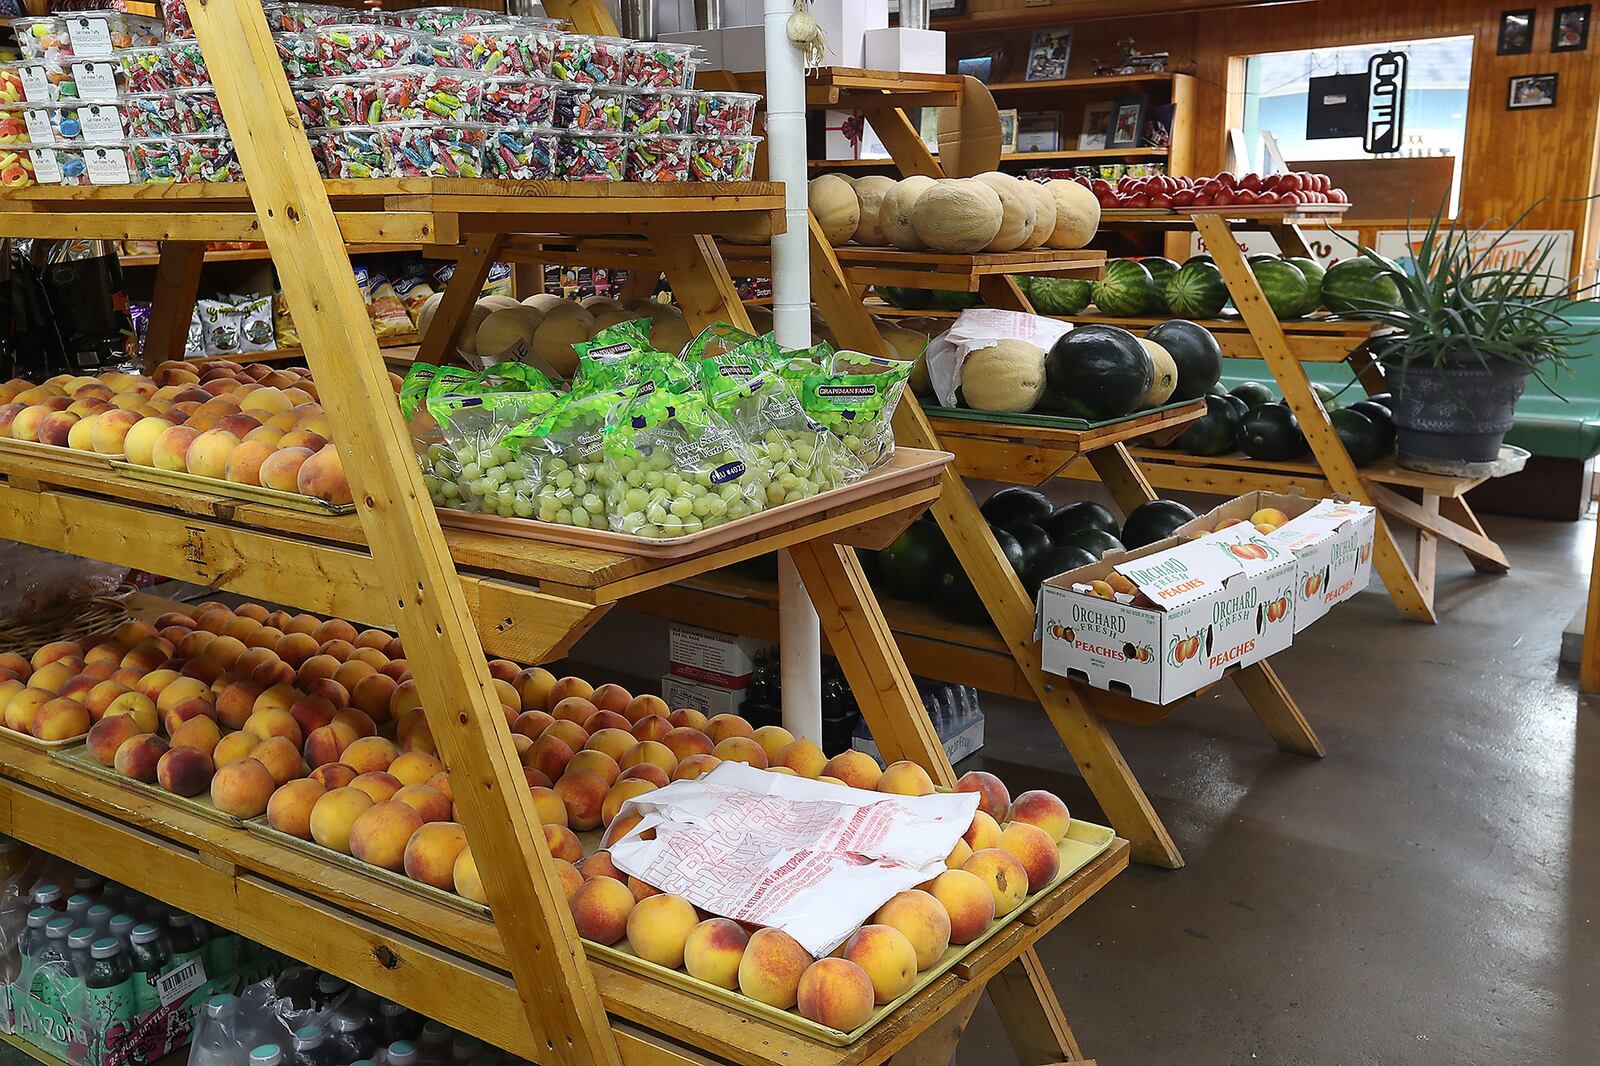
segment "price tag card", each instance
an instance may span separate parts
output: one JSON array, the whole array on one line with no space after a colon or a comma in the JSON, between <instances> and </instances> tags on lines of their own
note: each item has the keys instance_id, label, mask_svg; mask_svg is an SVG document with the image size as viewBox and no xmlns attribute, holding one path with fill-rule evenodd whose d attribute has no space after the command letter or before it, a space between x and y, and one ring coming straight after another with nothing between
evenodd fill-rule
<instances>
[{"instance_id":1,"label":"price tag card","mask_svg":"<svg viewBox=\"0 0 1600 1066\"><path fill-rule=\"evenodd\" d=\"M47 63L40 62L21 65L18 69L23 85L24 97L28 102L39 103L48 103L54 101L53 87L48 78L49 69Z\"/></svg>"},{"instance_id":2,"label":"price tag card","mask_svg":"<svg viewBox=\"0 0 1600 1066\"><path fill-rule=\"evenodd\" d=\"M123 148L106 146L86 146L83 151L85 170L89 184L100 185L130 184L132 179L127 153Z\"/></svg>"},{"instance_id":3,"label":"price tag card","mask_svg":"<svg viewBox=\"0 0 1600 1066\"><path fill-rule=\"evenodd\" d=\"M111 62L97 61L89 62L74 62L71 69L77 84L80 99L90 101L115 101L117 97L117 89L114 66Z\"/></svg>"},{"instance_id":4,"label":"price tag card","mask_svg":"<svg viewBox=\"0 0 1600 1066\"><path fill-rule=\"evenodd\" d=\"M62 177L57 154L54 149L47 148L30 150L29 155L34 167L35 180L40 184L59 184Z\"/></svg>"},{"instance_id":5,"label":"price tag card","mask_svg":"<svg viewBox=\"0 0 1600 1066\"><path fill-rule=\"evenodd\" d=\"M109 57L113 49L109 30L110 20L80 15L67 15L66 20L67 30L73 53L76 57Z\"/></svg>"},{"instance_id":6,"label":"price tag card","mask_svg":"<svg viewBox=\"0 0 1600 1066\"><path fill-rule=\"evenodd\" d=\"M56 140L56 132L51 120L51 112L45 108L25 110L24 119L30 141L39 144L53 144Z\"/></svg>"},{"instance_id":7,"label":"price tag card","mask_svg":"<svg viewBox=\"0 0 1600 1066\"><path fill-rule=\"evenodd\" d=\"M104 103L92 104L86 103L77 108L83 138L87 143L102 144L117 142L127 138L123 126L119 106L114 103Z\"/></svg>"}]
</instances>

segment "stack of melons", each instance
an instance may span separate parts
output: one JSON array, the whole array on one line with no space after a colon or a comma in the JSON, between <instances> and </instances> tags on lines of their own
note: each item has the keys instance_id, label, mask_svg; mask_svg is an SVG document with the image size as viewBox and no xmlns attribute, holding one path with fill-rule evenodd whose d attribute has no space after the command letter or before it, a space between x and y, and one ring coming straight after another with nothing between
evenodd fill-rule
<instances>
[{"instance_id":1,"label":"stack of melons","mask_svg":"<svg viewBox=\"0 0 1600 1066\"><path fill-rule=\"evenodd\" d=\"M878 175L850 180L838 175L822 175L809 183L809 207L826 237L835 246L848 243L962 254L1051 248L1068 249L1085 247L1098 228L1100 206L1091 192L1074 181L1056 180L1040 183L995 171L968 178L944 179L916 176L898 180Z\"/></svg>"}]
</instances>

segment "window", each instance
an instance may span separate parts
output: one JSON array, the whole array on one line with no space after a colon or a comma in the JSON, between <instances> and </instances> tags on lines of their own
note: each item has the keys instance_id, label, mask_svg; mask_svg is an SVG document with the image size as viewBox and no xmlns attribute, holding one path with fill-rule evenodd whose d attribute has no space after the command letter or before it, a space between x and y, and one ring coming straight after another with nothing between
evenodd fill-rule
<instances>
[{"instance_id":1,"label":"window","mask_svg":"<svg viewBox=\"0 0 1600 1066\"><path fill-rule=\"evenodd\" d=\"M1364 73L1371 55L1389 51L1406 52L1409 62L1405 100L1404 143L1399 155L1449 155L1459 160L1464 146L1469 82L1474 41L1470 35L1354 47L1269 53L1248 57L1246 67L1243 131L1252 169L1264 170L1263 133L1272 133L1286 162L1365 158L1361 137L1308 140L1306 126L1310 79L1330 75ZM1449 204L1453 214L1458 204L1461 168L1457 163Z\"/></svg>"}]
</instances>

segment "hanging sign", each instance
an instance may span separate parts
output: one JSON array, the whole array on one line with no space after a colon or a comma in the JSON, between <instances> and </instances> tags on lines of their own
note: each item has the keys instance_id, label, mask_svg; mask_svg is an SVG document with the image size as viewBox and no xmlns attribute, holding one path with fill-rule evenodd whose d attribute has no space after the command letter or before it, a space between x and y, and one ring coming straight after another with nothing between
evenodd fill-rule
<instances>
[{"instance_id":1,"label":"hanging sign","mask_svg":"<svg viewBox=\"0 0 1600 1066\"><path fill-rule=\"evenodd\" d=\"M1373 55L1368 64L1368 98L1366 127L1363 142L1364 150L1370 154L1387 154L1399 151L1403 139L1405 96L1409 57L1404 52L1385 52Z\"/></svg>"}]
</instances>

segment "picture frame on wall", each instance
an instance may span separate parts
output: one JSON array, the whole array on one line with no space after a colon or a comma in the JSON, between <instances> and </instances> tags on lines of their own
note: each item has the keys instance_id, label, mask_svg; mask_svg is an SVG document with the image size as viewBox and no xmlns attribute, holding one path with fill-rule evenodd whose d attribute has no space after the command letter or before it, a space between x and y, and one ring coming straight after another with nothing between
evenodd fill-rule
<instances>
[{"instance_id":1,"label":"picture frame on wall","mask_svg":"<svg viewBox=\"0 0 1600 1066\"><path fill-rule=\"evenodd\" d=\"M1016 152L1018 136L1019 114L1017 109L1000 109L998 113L1000 128L1000 147L1002 155Z\"/></svg>"},{"instance_id":2,"label":"picture frame on wall","mask_svg":"<svg viewBox=\"0 0 1600 1066\"><path fill-rule=\"evenodd\" d=\"M1104 150L1107 146L1107 139L1113 105L1111 101L1103 101L1086 105L1077 144L1078 150Z\"/></svg>"},{"instance_id":3,"label":"picture frame on wall","mask_svg":"<svg viewBox=\"0 0 1600 1066\"><path fill-rule=\"evenodd\" d=\"M1591 11L1591 4L1584 4L1558 8L1554 14L1550 48L1552 52L1583 51L1587 49Z\"/></svg>"},{"instance_id":4,"label":"picture frame on wall","mask_svg":"<svg viewBox=\"0 0 1600 1066\"><path fill-rule=\"evenodd\" d=\"M993 74L994 60L992 56L958 58L956 65L957 73L964 76L972 77L984 84L988 84Z\"/></svg>"},{"instance_id":5,"label":"picture frame on wall","mask_svg":"<svg viewBox=\"0 0 1600 1066\"><path fill-rule=\"evenodd\" d=\"M929 15L956 15L965 13L966 0L929 0ZM888 13L897 17L899 13L899 0L888 0Z\"/></svg>"},{"instance_id":6,"label":"picture frame on wall","mask_svg":"<svg viewBox=\"0 0 1600 1066\"><path fill-rule=\"evenodd\" d=\"M1061 115L1055 112L1034 112L1021 114L1018 122L1017 151L1021 153L1040 152L1054 152L1060 150L1061 124Z\"/></svg>"},{"instance_id":7,"label":"picture frame on wall","mask_svg":"<svg viewBox=\"0 0 1600 1066\"><path fill-rule=\"evenodd\" d=\"M1535 16L1535 9L1516 9L1502 12L1500 16L1496 51L1497 55L1517 55L1528 54L1532 51Z\"/></svg>"},{"instance_id":8,"label":"picture frame on wall","mask_svg":"<svg viewBox=\"0 0 1600 1066\"><path fill-rule=\"evenodd\" d=\"M1549 108L1557 106L1558 74L1552 72L1509 77L1506 110L1527 110Z\"/></svg>"},{"instance_id":9,"label":"picture frame on wall","mask_svg":"<svg viewBox=\"0 0 1600 1066\"><path fill-rule=\"evenodd\" d=\"M1112 149L1130 149L1138 147L1141 143L1148 106L1148 99L1142 95L1117 98L1113 103L1110 125L1107 135L1106 147Z\"/></svg>"},{"instance_id":10,"label":"picture frame on wall","mask_svg":"<svg viewBox=\"0 0 1600 1066\"><path fill-rule=\"evenodd\" d=\"M1061 80L1066 78L1073 30L1069 27L1054 27L1035 31L1032 36L1025 72L1025 81Z\"/></svg>"}]
</instances>

